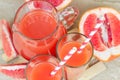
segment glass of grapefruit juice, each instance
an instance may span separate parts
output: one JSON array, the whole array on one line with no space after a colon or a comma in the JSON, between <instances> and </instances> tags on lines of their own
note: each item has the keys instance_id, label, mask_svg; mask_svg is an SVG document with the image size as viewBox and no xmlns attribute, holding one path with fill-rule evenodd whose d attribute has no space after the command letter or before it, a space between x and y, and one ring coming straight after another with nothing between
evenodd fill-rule
<instances>
[{"instance_id":1,"label":"glass of grapefruit juice","mask_svg":"<svg viewBox=\"0 0 120 80\"><path fill-rule=\"evenodd\" d=\"M38 55L32 58L27 65L26 70L25 71L27 80L66 80L65 77L64 73L64 69L62 68L54 75L49 74L54 70L54 68L58 65L59 61L56 57L49 55L39 54L41 55Z\"/></svg>"},{"instance_id":2,"label":"glass of grapefruit juice","mask_svg":"<svg viewBox=\"0 0 120 80\"><path fill-rule=\"evenodd\" d=\"M66 34L66 30L62 24L60 22L58 18L57 10L49 3L45 1L41 1L37 0L39 1L30 1L23 4L18 10L15 16L14 23L12 28L13 34L13 42L16 49L18 53L26 59L31 60L29 59L38 54L50 54L54 56L56 56L56 52L55 50L56 44L59 38L65 34Z\"/></svg>"},{"instance_id":3,"label":"glass of grapefruit juice","mask_svg":"<svg viewBox=\"0 0 120 80\"><path fill-rule=\"evenodd\" d=\"M67 79L70 80L79 80L80 78L80 77L85 70L87 66L93 55L93 48L91 43L90 41L82 51L81 53L78 53L77 50L67 62L66 61L65 68L67 76ZM68 53L72 48L72 47L76 47L79 48L83 42L84 42L87 37L84 35L79 33L73 32L75 33L70 33L66 34L61 38L60 39L57 44L57 55L60 60L64 60L63 59Z\"/></svg>"}]
</instances>

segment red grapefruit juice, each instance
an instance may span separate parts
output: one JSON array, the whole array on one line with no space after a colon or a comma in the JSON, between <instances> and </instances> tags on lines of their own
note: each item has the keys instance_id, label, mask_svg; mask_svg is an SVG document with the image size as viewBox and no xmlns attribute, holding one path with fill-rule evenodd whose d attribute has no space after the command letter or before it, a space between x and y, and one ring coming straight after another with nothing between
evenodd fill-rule
<instances>
[{"instance_id":1,"label":"red grapefruit juice","mask_svg":"<svg viewBox=\"0 0 120 80\"><path fill-rule=\"evenodd\" d=\"M24 15L24 16L20 21L17 27L19 31L20 32L14 32L13 35L13 41L15 45L15 46L18 51L24 58L29 59L37 54L53 54L51 55L56 56L56 54L55 47L58 40L62 35L66 34L66 31L63 25L59 24L58 23L55 17L56 16L54 16L50 13L44 10L35 10L31 11Z\"/></svg>"},{"instance_id":2,"label":"red grapefruit juice","mask_svg":"<svg viewBox=\"0 0 120 80\"><path fill-rule=\"evenodd\" d=\"M55 69L55 65L51 64L53 63L44 62L42 63L40 63L36 65L32 68L31 72L27 74L31 74L28 76L28 80L61 80L62 79L61 75L62 77L62 73L63 72L59 71L53 76L50 75L51 72L53 72L51 71Z\"/></svg>"},{"instance_id":3,"label":"red grapefruit juice","mask_svg":"<svg viewBox=\"0 0 120 80\"><path fill-rule=\"evenodd\" d=\"M74 67L78 67L83 65L87 63L91 57L92 55L92 49L90 45L88 45L81 51L83 52L79 53L75 52L71 58L66 62L66 66L67 65ZM61 60L67 55L71 48L72 50L72 47L76 47L79 48L81 45L82 44L74 41L72 42L65 43L62 47L61 45L61 50L60 48L58 54L59 52L59 56Z\"/></svg>"},{"instance_id":4,"label":"red grapefruit juice","mask_svg":"<svg viewBox=\"0 0 120 80\"><path fill-rule=\"evenodd\" d=\"M27 80L66 80L64 73L64 71L63 67L58 71L57 72L55 75L51 75L51 73L59 63L59 60L56 58L50 55L37 55L37 56L32 58L27 65L25 72L26 70L26 76Z\"/></svg>"},{"instance_id":5,"label":"red grapefruit juice","mask_svg":"<svg viewBox=\"0 0 120 80\"><path fill-rule=\"evenodd\" d=\"M87 66L87 65L91 59L93 54L93 49L91 43L89 42L82 51L83 52L79 53L78 52L77 50L72 56L65 64L65 68L68 80L79 80L80 78L80 77L85 70ZM65 35L58 41L57 48L57 53L58 57L60 60L64 60L64 58L69 52L73 47L76 47L78 50L80 47L84 42L86 38L85 36L79 33L75 32L73 33L69 33Z\"/></svg>"}]
</instances>

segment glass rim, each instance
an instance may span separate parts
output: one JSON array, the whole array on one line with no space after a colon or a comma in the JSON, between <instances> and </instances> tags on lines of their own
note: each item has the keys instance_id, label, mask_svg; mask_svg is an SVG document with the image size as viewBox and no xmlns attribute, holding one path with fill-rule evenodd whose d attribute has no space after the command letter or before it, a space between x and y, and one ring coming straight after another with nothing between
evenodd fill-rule
<instances>
[{"instance_id":1,"label":"glass rim","mask_svg":"<svg viewBox=\"0 0 120 80\"><path fill-rule=\"evenodd\" d=\"M14 22L12 27L11 27L13 31L14 32L18 33L18 34L22 35L22 37L32 40L45 40L49 38L55 34L53 33L56 33L59 27L59 23L60 25L59 21L59 17L57 13L57 10L53 5L46 1L34 0L36 1L32 0L30 1L28 1L22 4L17 10L15 14L14 21L12 22ZM56 25L57 23L56 28L52 31L53 32L48 35L42 38L31 38L25 35L19 31L15 29L14 28L13 30L14 26L16 29L17 24L18 25L16 21L17 17L19 14L19 13L22 9L23 8L25 7L23 6L28 6L26 5L33 2L39 2L43 3L44 2L50 5L47 6L51 6L54 10L56 14L54 17L54 18L58 18L56 20ZM39 10L39 9L40 8L36 9ZM28 12L29 12L29 11L28 10Z\"/></svg>"},{"instance_id":2,"label":"glass rim","mask_svg":"<svg viewBox=\"0 0 120 80\"><path fill-rule=\"evenodd\" d=\"M51 55L45 54L39 54L34 56L28 61L28 63L26 65L25 72L24 70L25 75L25 79L28 80L27 73L27 69L29 65L32 61L33 60L38 57L41 56L47 56L51 58L55 58L53 59L56 60L56 61L59 65L60 60L55 57ZM61 79L63 79L65 74L63 69L61 67L62 72L61 75ZM53 63L48 61L48 62L53 64ZM55 65L55 64L54 63L54 65ZM57 66L57 65L56 64L56 66ZM64 74L63 75L63 73L64 73Z\"/></svg>"},{"instance_id":3,"label":"glass rim","mask_svg":"<svg viewBox=\"0 0 120 80\"><path fill-rule=\"evenodd\" d=\"M56 47L56 54L59 60L61 61L60 56L59 58L58 46L61 40L65 37L70 34L79 34L85 37L86 39L87 37L87 36L81 33L77 32L71 32L69 33L68 33L61 37L58 41ZM92 48L92 52L90 57L88 61L84 64L79 66L71 66L65 63L65 66L72 68L77 68L87 65L91 60L94 54L94 50L93 45L91 41L91 39L89 42Z\"/></svg>"}]
</instances>

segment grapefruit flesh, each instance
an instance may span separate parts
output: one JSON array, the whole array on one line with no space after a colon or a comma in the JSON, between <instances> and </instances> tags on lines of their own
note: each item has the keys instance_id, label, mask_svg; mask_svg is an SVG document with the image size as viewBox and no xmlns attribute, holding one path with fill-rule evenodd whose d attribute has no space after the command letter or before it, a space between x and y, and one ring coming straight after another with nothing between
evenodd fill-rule
<instances>
[{"instance_id":1,"label":"grapefruit flesh","mask_svg":"<svg viewBox=\"0 0 120 80\"><path fill-rule=\"evenodd\" d=\"M52 5L56 7L57 6L61 4L64 0L44 0L46 1L52 4Z\"/></svg>"},{"instance_id":2,"label":"grapefruit flesh","mask_svg":"<svg viewBox=\"0 0 120 80\"><path fill-rule=\"evenodd\" d=\"M102 25L95 34L92 38L91 40L94 47L95 52L95 56L99 59L103 61L108 61L112 60L120 55L120 27L119 29L120 25L120 14L114 9L109 8L105 8L101 7L101 8L94 9L89 11L85 13L81 19L81 21L79 25L79 31L83 33L84 33L87 37L92 30L93 30L96 25L96 24L101 23L102 23ZM105 19L101 20L101 18L102 17Z\"/></svg>"},{"instance_id":3,"label":"grapefruit flesh","mask_svg":"<svg viewBox=\"0 0 120 80\"><path fill-rule=\"evenodd\" d=\"M58 10L64 9L66 7L73 1L71 0L43 0L41 1L46 1L50 3ZM31 0L24 0L27 1L33 1ZM36 0L36 1L37 1L38 0Z\"/></svg>"},{"instance_id":4,"label":"grapefruit flesh","mask_svg":"<svg viewBox=\"0 0 120 80\"><path fill-rule=\"evenodd\" d=\"M97 16L94 14L90 14L86 19L85 23L84 24L84 30L86 36L87 34L87 37L94 28L97 23ZM101 36L100 32L101 34L100 30L100 28L96 34L95 34L91 40L93 45L95 46L93 47L97 50L102 51L106 49L106 47L103 43Z\"/></svg>"},{"instance_id":5,"label":"grapefruit flesh","mask_svg":"<svg viewBox=\"0 0 120 80\"><path fill-rule=\"evenodd\" d=\"M26 63L22 63L20 64L10 64L4 65L0 65L0 72L5 75L15 79L20 79L18 80L23 79L25 79L25 73Z\"/></svg>"},{"instance_id":6,"label":"grapefruit flesh","mask_svg":"<svg viewBox=\"0 0 120 80\"><path fill-rule=\"evenodd\" d=\"M119 39L120 37L120 33L119 35L120 31L120 28L119 30L120 24L119 19L114 15L112 13L108 13L104 15L105 20L103 21L103 25L93 37L92 40L93 46L94 44L95 49L100 51L101 50L105 50L107 46L107 48L114 46L116 46L120 44L120 39ZM90 14L87 18L84 25L84 29L85 35L89 35L89 34L94 28L98 21L97 21L98 19L96 14Z\"/></svg>"}]
</instances>

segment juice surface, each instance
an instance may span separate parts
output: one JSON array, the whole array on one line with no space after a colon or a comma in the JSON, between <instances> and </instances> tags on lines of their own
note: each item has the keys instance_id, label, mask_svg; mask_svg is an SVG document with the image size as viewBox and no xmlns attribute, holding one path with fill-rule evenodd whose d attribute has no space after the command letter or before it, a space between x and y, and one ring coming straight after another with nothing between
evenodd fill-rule
<instances>
[{"instance_id":1,"label":"juice surface","mask_svg":"<svg viewBox=\"0 0 120 80\"><path fill-rule=\"evenodd\" d=\"M66 65L70 66L75 67L81 66L87 63L90 59L92 55L92 47L89 45L91 44L88 45L84 48L80 54L76 52L74 55L73 53L73 55L66 63ZM58 50L58 54L61 60L62 59L68 54L68 52L73 48L71 47L75 47L79 48L80 47L81 43L73 41L74 42L70 42L63 44L65 45L59 46Z\"/></svg>"},{"instance_id":2,"label":"juice surface","mask_svg":"<svg viewBox=\"0 0 120 80\"><path fill-rule=\"evenodd\" d=\"M13 32L13 42L16 49L20 55L24 57L24 58L28 60L34 56L38 54L50 54L54 56L56 56L56 49L55 51L56 44L59 38L65 34L66 34L66 30L62 24L57 25L57 23L55 17L51 16L53 15L43 10L33 10L35 11L31 11L24 16L23 17L20 21L17 27L19 32L21 33L15 32ZM49 35L52 34L52 33L54 32L54 34L53 35ZM19 34L22 33L23 35ZM47 37L47 38L44 37L48 36ZM58 29L57 27L58 25Z\"/></svg>"},{"instance_id":3,"label":"juice surface","mask_svg":"<svg viewBox=\"0 0 120 80\"><path fill-rule=\"evenodd\" d=\"M44 10L34 10L30 12L25 15L22 19L19 24L19 28L21 32L22 33L26 36L30 38L37 39L45 38L47 36L51 34L55 31L57 26L57 21L56 23L55 17L54 17L49 13Z\"/></svg>"},{"instance_id":4,"label":"juice surface","mask_svg":"<svg viewBox=\"0 0 120 80\"><path fill-rule=\"evenodd\" d=\"M28 80L61 80L62 76L62 72L58 71L56 75L55 76L51 76L50 74L53 69L54 71L55 65L51 64L53 63L44 62L42 63L40 63L34 66L31 72Z\"/></svg>"}]
</instances>

